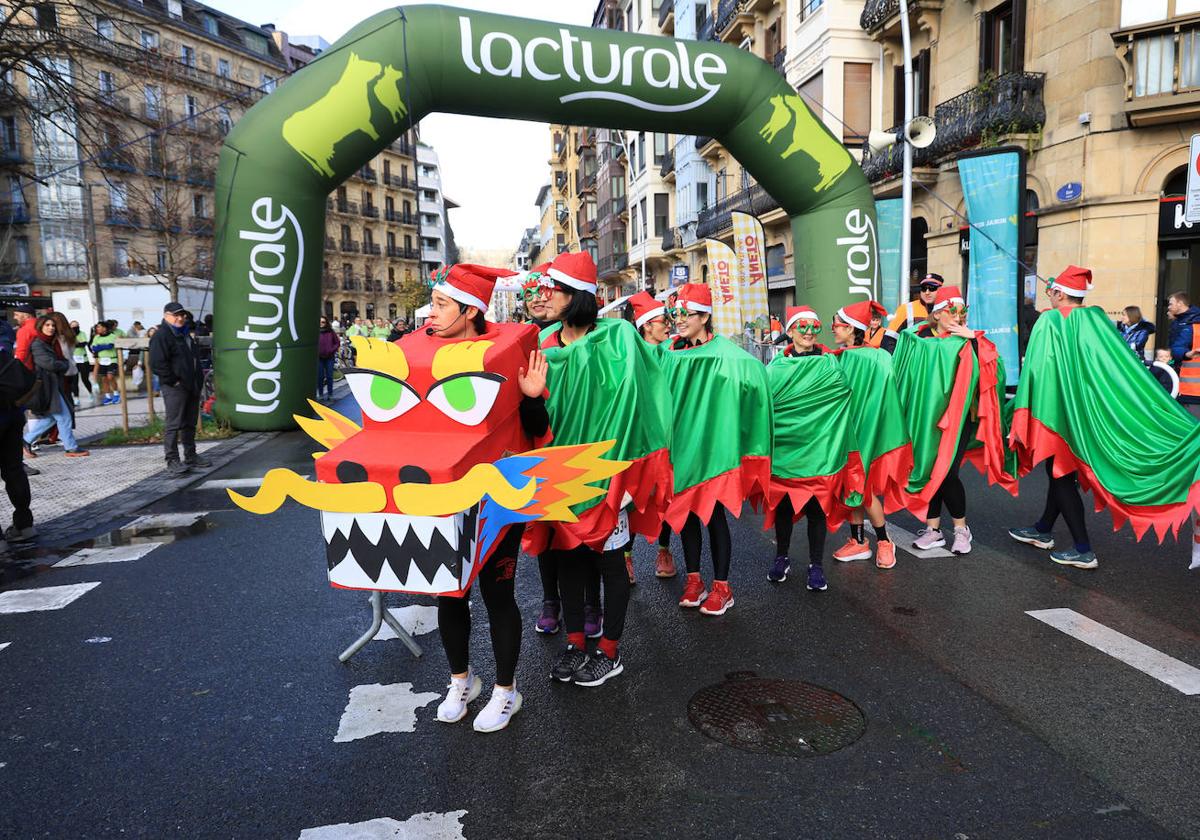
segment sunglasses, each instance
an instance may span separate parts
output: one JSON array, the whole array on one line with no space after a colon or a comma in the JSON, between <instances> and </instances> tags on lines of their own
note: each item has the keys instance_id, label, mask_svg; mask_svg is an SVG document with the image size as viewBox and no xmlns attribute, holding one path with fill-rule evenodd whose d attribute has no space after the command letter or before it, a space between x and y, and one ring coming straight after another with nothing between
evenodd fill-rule
<instances>
[{"instance_id":1,"label":"sunglasses","mask_svg":"<svg viewBox=\"0 0 1200 840\"><path fill-rule=\"evenodd\" d=\"M810 321L802 320L797 322L792 326L792 331L804 335L818 335L822 330L822 324L818 321Z\"/></svg>"},{"instance_id":2,"label":"sunglasses","mask_svg":"<svg viewBox=\"0 0 1200 840\"><path fill-rule=\"evenodd\" d=\"M931 292L937 292L940 287L935 285L928 285L922 284L919 288L920 292L924 293Z\"/></svg>"}]
</instances>

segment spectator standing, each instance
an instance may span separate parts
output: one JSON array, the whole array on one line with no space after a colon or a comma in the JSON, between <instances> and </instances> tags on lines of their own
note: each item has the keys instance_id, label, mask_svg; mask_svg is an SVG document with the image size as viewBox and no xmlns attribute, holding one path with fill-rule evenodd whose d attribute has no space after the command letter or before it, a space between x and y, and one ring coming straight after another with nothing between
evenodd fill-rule
<instances>
[{"instance_id":1,"label":"spectator standing","mask_svg":"<svg viewBox=\"0 0 1200 840\"><path fill-rule=\"evenodd\" d=\"M165 305L163 321L151 341L150 351L153 371L160 379L165 414L164 445L167 472L171 474L184 474L192 467L206 467L212 465L196 453L195 435L199 414L203 376L199 359L198 345L187 329L187 312L179 302L173 301ZM179 448L182 443L183 462L180 461Z\"/></svg>"},{"instance_id":2,"label":"spectator standing","mask_svg":"<svg viewBox=\"0 0 1200 840\"><path fill-rule=\"evenodd\" d=\"M944 280L941 275L934 273L929 273L921 281L918 287L918 297L898 308L888 327L887 332L892 339L898 338L898 333L906 329L916 330L924 324L935 301L938 290L944 285Z\"/></svg>"},{"instance_id":3,"label":"spectator standing","mask_svg":"<svg viewBox=\"0 0 1200 840\"><path fill-rule=\"evenodd\" d=\"M387 340L391 332L391 328L384 319L380 318L375 320L375 324L370 333L371 337L381 340Z\"/></svg>"},{"instance_id":4,"label":"spectator standing","mask_svg":"<svg viewBox=\"0 0 1200 840\"><path fill-rule=\"evenodd\" d=\"M0 351L7 352L10 356L14 353L16 340L16 331L7 319L0 319Z\"/></svg>"},{"instance_id":5,"label":"spectator standing","mask_svg":"<svg viewBox=\"0 0 1200 840\"><path fill-rule=\"evenodd\" d=\"M1169 334L1170 349L1180 378L1180 393L1179 400L1192 415L1200 419L1200 329L1196 329L1196 324L1200 322L1200 308L1191 304L1188 294L1178 290L1169 297L1167 310L1172 319Z\"/></svg>"},{"instance_id":6,"label":"spectator standing","mask_svg":"<svg viewBox=\"0 0 1200 840\"><path fill-rule=\"evenodd\" d=\"M34 369L31 348L37 334L36 325L36 309L30 304L22 304L14 309L13 318L17 325L14 355L30 370Z\"/></svg>"},{"instance_id":7,"label":"spectator standing","mask_svg":"<svg viewBox=\"0 0 1200 840\"><path fill-rule=\"evenodd\" d=\"M363 323L362 318L356 317L353 322L346 330L346 337L360 336L365 337L370 335L370 330Z\"/></svg>"},{"instance_id":8,"label":"spectator standing","mask_svg":"<svg viewBox=\"0 0 1200 840\"><path fill-rule=\"evenodd\" d=\"M1128 345L1138 354L1139 358L1145 359L1145 349L1148 341L1155 329L1154 324L1144 319L1140 308L1136 306L1125 307L1123 320L1117 323L1117 328Z\"/></svg>"},{"instance_id":9,"label":"spectator standing","mask_svg":"<svg viewBox=\"0 0 1200 840\"><path fill-rule=\"evenodd\" d=\"M120 397L116 381L117 371L117 355L115 347L115 338L110 321L100 321L94 327L90 347L96 361L94 371L102 394L101 405L111 405L120 403Z\"/></svg>"},{"instance_id":10,"label":"spectator standing","mask_svg":"<svg viewBox=\"0 0 1200 840\"><path fill-rule=\"evenodd\" d=\"M317 399L322 400L322 390L325 390L325 400L333 401L333 374L335 358L340 347L340 340L327 317L321 316L318 338L318 370Z\"/></svg>"},{"instance_id":11,"label":"spectator standing","mask_svg":"<svg viewBox=\"0 0 1200 840\"><path fill-rule=\"evenodd\" d=\"M74 427L75 411L78 406L76 395L78 390L78 368L74 360L76 337L76 332L72 330L65 316L60 312L52 312L49 317L54 320L56 331L56 338L63 357L68 362L68 367L63 376L63 394L72 416L72 427Z\"/></svg>"},{"instance_id":12,"label":"spectator standing","mask_svg":"<svg viewBox=\"0 0 1200 840\"><path fill-rule=\"evenodd\" d=\"M45 411L37 412L40 418L30 424L24 435L26 458L33 455L30 445L51 427L56 426L67 457L81 457L89 455L88 451L79 447L73 433L71 413L63 393L63 377L70 366L57 339L57 329L54 317L42 315L35 323L36 337L31 346L35 372L44 385L47 396Z\"/></svg>"},{"instance_id":13,"label":"spectator standing","mask_svg":"<svg viewBox=\"0 0 1200 840\"><path fill-rule=\"evenodd\" d=\"M22 433L25 422L25 412L12 403L15 393L26 383L18 376L15 385L5 388L4 393L0 393L0 477L3 481L8 498L13 508L12 525L4 531L4 540L0 540L0 551L7 549L6 540L32 539L38 535L33 525L30 486L22 459L23 449ZM0 347L0 372L13 370L20 374L19 362L15 360L10 347Z\"/></svg>"}]
</instances>

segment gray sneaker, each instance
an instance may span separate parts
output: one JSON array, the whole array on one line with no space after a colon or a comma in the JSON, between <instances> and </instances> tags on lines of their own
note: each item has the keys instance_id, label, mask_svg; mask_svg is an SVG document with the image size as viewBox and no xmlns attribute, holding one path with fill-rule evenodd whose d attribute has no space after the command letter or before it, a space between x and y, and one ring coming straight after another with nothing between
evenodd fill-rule
<instances>
[{"instance_id":1,"label":"gray sneaker","mask_svg":"<svg viewBox=\"0 0 1200 840\"><path fill-rule=\"evenodd\" d=\"M187 466L195 468L207 468L213 466L212 462L199 455L197 455L190 458L184 459Z\"/></svg>"},{"instance_id":2,"label":"gray sneaker","mask_svg":"<svg viewBox=\"0 0 1200 840\"><path fill-rule=\"evenodd\" d=\"M954 540L951 548L951 552L958 555L964 555L970 553L972 545L972 535L969 527L954 527Z\"/></svg>"},{"instance_id":3,"label":"gray sneaker","mask_svg":"<svg viewBox=\"0 0 1200 840\"><path fill-rule=\"evenodd\" d=\"M38 532L35 526L31 525L24 528L19 528L14 525L5 529L3 536L7 542L21 542L33 540L39 536Z\"/></svg>"},{"instance_id":4,"label":"gray sneaker","mask_svg":"<svg viewBox=\"0 0 1200 840\"><path fill-rule=\"evenodd\" d=\"M940 528L938 529L927 528L920 531L913 544L914 548L920 550L929 550L940 547L945 546L946 542L944 535Z\"/></svg>"},{"instance_id":5,"label":"gray sneaker","mask_svg":"<svg viewBox=\"0 0 1200 840\"><path fill-rule=\"evenodd\" d=\"M176 476L182 475L190 472L190 467L187 465L177 460L169 460L166 465L166 470L168 474Z\"/></svg>"},{"instance_id":6,"label":"gray sneaker","mask_svg":"<svg viewBox=\"0 0 1200 840\"><path fill-rule=\"evenodd\" d=\"M1022 527L1010 528L1008 532L1013 539L1026 544L1032 545L1038 548L1047 550L1053 548L1055 544L1052 534L1039 532L1036 528L1032 527Z\"/></svg>"},{"instance_id":7,"label":"gray sneaker","mask_svg":"<svg viewBox=\"0 0 1200 840\"><path fill-rule=\"evenodd\" d=\"M1052 552L1050 556L1051 560L1060 565L1064 565L1084 569L1094 569L1098 567L1098 561L1094 552L1090 551L1081 553L1073 549L1057 552Z\"/></svg>"}]
</instances>

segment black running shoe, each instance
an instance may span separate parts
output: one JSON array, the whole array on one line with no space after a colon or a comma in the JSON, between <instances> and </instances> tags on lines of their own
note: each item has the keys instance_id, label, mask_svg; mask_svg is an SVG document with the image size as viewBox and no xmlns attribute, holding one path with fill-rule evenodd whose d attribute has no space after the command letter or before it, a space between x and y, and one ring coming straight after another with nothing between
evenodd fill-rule
<instances>
[{"instance_id":1,"label":"black running shoe","mask_svg":"<svg viewBox=\"0 0 1200 840\"><path fill-rule=\"evenodd\" d=\"M615 659L609 659L603 651L599 650L587 658L585 663L576 671L573 682L577 685L587 687L599 686L609 679L622 673L623 667L619 653Z\"/></svg>"},{"instance_id":2,"label":"black running shoe","mask_svg":"<svg viewBox=\"0 0 1200 840\"><path fill-rule=\"evenodd\" d=\"M571 644L568 644L552 668L550 673L552 678L564 682L570 682L581 667L587 662L588 658L586 651L580 649Z\"/></svg>"}]
</instances>

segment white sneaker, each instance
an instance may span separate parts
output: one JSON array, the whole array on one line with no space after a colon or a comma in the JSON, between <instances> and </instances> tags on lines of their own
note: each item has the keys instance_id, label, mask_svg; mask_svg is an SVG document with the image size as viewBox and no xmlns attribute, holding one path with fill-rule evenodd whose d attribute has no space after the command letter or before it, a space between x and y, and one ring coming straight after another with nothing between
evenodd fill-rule
<instances>
[{"instance_id":1,"label":"white sneaker","mask_svg":"<svg viewBox=\"0 0 1200 840\"><path fill-rule=\"evenodd\" d=\"M437 709L437 720L446 723L454 723L460 721L467 714L467 705L480 695L482 686L481 679L469 670L467 677L462 679L452 677L446 697L439 705Z\"/></svg>"},{"instance_id":2,"label":"white sneaker","mask_svg":"<svg viewBox=\"0 0 1200 840\"><path fill-rule=\"evenodd\" d=\"M494 732L505 728L522 705L523 697L514 687L510 689L494 688L490 700L474 719L473 728L479 732Z\"/></svg>"}]
</instances>

